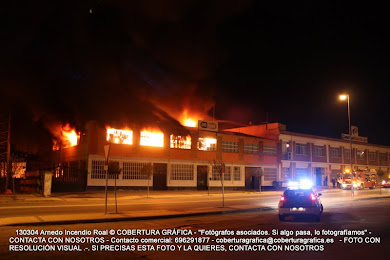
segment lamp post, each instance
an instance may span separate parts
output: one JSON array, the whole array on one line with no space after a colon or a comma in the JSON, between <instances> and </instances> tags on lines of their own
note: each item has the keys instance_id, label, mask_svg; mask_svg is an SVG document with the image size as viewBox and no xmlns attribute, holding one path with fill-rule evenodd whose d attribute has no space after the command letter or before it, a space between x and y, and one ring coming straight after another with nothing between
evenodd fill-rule
<instances>
[{"instance_id":1,"label":"lamp post","mask_svg":"<svg viewBox=\"0 0 390 260\"><path fill-rule=\"evenodd\" d=\"M347 100L348 112L348 122L349 132L350 150L350 171L352 176L351 185L351 196L354 197L354 193L353 180L354 176L353 169L353 159L352 154L353 156L352 145L352 139L351 126L350 107L350 98L348 94L344 94L339 96L340 100Z\"/></svg>"}]
</instances>

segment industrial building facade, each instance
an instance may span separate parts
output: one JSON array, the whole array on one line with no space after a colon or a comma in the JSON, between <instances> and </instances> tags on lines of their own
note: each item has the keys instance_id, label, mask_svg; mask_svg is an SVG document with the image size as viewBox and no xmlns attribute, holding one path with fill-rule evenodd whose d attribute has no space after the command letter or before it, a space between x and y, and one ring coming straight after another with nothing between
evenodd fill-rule
<instances>
[{"instance_id":1,"label":"industrial building facade","mask_svg":"<svg viewBox=\"0 0 390 260\"><path fill-rule=\"evenodd\" d=\"M286 126L279 123L271 123L273 124L251 126L232 129L228 131L244 133L278 140L279 144L280 156L278 159L278 169L280 180L286 182L292 179L296 180L304 178L309 179L317 186L332 185L330 180L339 176L346 171L350 171L351 155L352 154L352 159L353 171L360 170L375 174L383 173L382 178L390 178L390 147L386 146L368 143L367 138L358 136L357 127L355 127L352 144L352 153L351 152L349 140L310 135L286 131ZM325 178L329 181L324 182Z\"/></svg>"},{"instance_id":2,"label":"industrial building facade","mask_svg":"<svg viewBox=\"0 0 390 260\"><path fill-rule=\"evenodd\" d=\"M95 122L91 121L86 124L86 130L82 135L78 145L55 152L55 162L70 168L87 168L87 184L88 188L105 186L106 171L104 167L105 163L104 146L107 142L111 143L109 161L118 164L122 170L116 180L111 175L108 185L113 186L115 181L117 187L144 188L148 186L156 190L177 189L197 189L202 190L221 186L223 181L224 187L235 189L257 189L261 186L272 186L274 180L279 179L277 146L278 140L264 138L226 131L211 131L194 128L188 128L188 136L175 135L168 132L158 132L154 131L107 129L99 127ZM151 163L153 168L153 173L150 177L143 171L144 167ZM56 173L55 178L61 178L63 173ZM224 165L222 172L217 165Z\"/></svg>"},{"instance_id":3,"label":"industrial building facade","mask_svg":"<svg viewBox=\"0 0 390 260\"><path fill-rule=\"evenodd\" d=\"M109 161L117 164L122 171L115 180L113 176L109 177L108 185L128 188L143 189L149 186L155 190L178 189L205 189L219 187L223 184L226 188L256 190L261 186L275 186L293 179L308 178L317 186L325 186L324 179L329 179L327 185L331 185L330 178L335 178L349 169L351 154L348 140L288 132L285 125L277 123L211 131L193 127L186 127L188 135L176 135L169 132L155 131L108 129L99 126L93 121L89 121L78 145L54 152L55 161L67 169L81 169L87 172L85 182L88 188L105 186L106 171L105 167L104 145L111 143ZM390 147L354 141L352 154L353 170L365 170L373 173L384 172L384 179L390 176ZM152 165L153 173L150 177L143 169L148 164ZM57 172L54 178L59 179L63 177L64 172ZM223 170L217 166L223 164Z\"/></svg>"}]
</instances>

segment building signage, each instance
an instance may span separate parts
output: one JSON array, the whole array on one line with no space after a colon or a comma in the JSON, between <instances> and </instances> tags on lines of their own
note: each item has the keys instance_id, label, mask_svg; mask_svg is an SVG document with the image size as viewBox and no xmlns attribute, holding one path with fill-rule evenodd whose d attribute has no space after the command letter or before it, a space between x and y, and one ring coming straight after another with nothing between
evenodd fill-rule
<instances>
[{"instance_id":1,"label":"building signage","mask_svg":"<svg viewBox=\"0 0 390 260\"><path fill-rule=\"evenodd\" d=\"M217 132L218 130L218 122L208 121L198 120L198 128L199 130L203 130Z\"/></svg>"},{"instance_id":2,"label":"building signage","mask_svg":"<svg viewBox=\"0 0 390 260\"><path fill-rule=\"evenodd\" d=\"M366 143L368 143L368 138L366 137L362 137L358 135L358 127L356 126L351 126L351 137L353 141L361 142ZM349 134L344 134L344 133L341 135L342 139L346 140L350 140L350 138Z\"/></svg>"}]
</instances>

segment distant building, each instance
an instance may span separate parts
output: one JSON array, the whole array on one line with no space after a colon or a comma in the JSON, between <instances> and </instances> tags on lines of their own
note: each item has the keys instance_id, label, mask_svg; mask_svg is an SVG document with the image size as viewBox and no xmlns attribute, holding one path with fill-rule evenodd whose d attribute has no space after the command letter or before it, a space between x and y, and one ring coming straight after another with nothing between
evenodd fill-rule
<instances>
[{"instance_id":1,"label":"distant building","mask_svg":"<svg viewBox=\"0 0 390 260\"><path fill-rule=\"evenodd\" d=\"M351 156L349 136L344 134L345 139L330 138L326 137L297 133L286 131L286 126L279 123L274 123L229 129L231 131L278 140L280 155L278 159L279 165L280 180L286 181L292 179L308 178L312 180L315 185L323 186L323 178L328 177L328 185L331 184L330 180L345 172L345 170L350 168L350 160ZM384 178L389 177L390 169L389 157L390 151L390 147L382 145L370 144L366 138L357 136L357 127L354 127L353 137L353 147L352 156L353 170L364 170L373 173L380 171L384 172Z\"/></svg>"}]
</instances>

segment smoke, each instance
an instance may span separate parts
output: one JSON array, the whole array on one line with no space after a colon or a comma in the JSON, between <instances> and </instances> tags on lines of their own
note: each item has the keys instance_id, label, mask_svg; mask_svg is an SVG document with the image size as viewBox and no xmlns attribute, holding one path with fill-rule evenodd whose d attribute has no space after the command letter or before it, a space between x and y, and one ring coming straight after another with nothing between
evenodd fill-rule
<instances>
[{"instance_id":1,"label":"smoke","mask_svg":"<svg viewBox=\"0 0 390 260\"><path fill-rule=\"evenodd\" d=\"M205 117L210 116L215 101L214 74L227 55L217 41L216 32L220 23L229 16L242 12L248 6L248 2L232 3L221 1L155 1L40 1L20 7L16 5L10 6L7 19L9 26L5 33L6 44L1 66L5 69L1 79L0 89L2 98L12 108L32 115L32 122L40 122L56 137L53 127L67 123L79 130L89 120L96 120L103 125L115 122L122 124L152 125L158 123L170 128L181 127L177 120L183 109L188 109Z\"/></svg>"}]
</instances>

